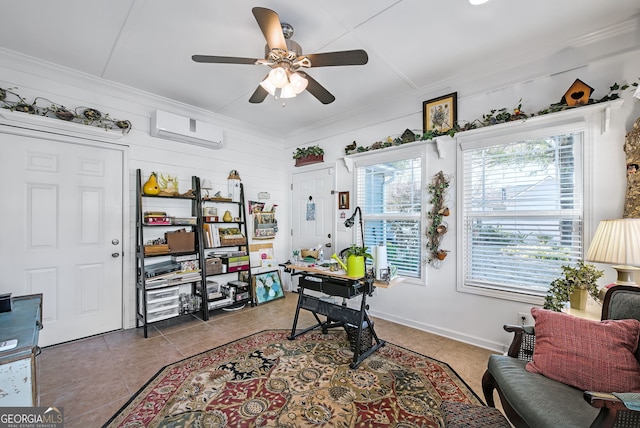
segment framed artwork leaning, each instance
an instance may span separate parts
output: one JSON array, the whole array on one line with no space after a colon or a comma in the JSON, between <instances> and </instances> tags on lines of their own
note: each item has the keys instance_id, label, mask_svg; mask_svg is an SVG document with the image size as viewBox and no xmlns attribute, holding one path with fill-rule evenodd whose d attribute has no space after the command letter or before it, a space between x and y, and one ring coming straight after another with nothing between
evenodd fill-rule
<instances>
[{"instance_id":1,"label":"framed artwork leaning","mask_svg":"<svg viewBox=\"0 0 640 428\"><path fill-rule=\"evenodd\" d=\"M446 95L423 102L423 132L425 133L431 131L445 132L452 128L457 120L457 92Z\"/></svg>"},{"instance_id":2,"label":"framed artwork leaning","mask_svg":"<svg viewBox=\"0 0 640 428\"><path fill-rule=\"evenodd\" d=\"M285 297L279 270L275 270L268 272L260 273L252 276L252 280L253 294L258 305L274 300Z\"/></svg>"}]
</instances>

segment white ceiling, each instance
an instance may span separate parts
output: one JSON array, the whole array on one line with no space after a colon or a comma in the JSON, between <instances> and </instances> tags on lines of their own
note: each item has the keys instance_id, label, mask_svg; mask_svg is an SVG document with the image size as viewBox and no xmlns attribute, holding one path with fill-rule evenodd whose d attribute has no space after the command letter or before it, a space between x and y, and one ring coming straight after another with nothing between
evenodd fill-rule
<instances>
[{"instance_id":1,"label":"white ceiling","mask_svg":"<svg viewBox=\"0 0 640 428\"><path fill-rule=\"evenodd\" d=\"M491 0L482 6L471 6L467 0L315 0L311 1L189 0L116 0L13 1L4 0L2 6L3 23L0 28L1 47L240 120L250 122L267 129L294 131L342 118L362 109L410 94L427 94L439 88L447 88L446 82L456 77L485 73L551 55L576 46L605 29L638 17L639 0ZM370 61L364 66L311 68L309 74L337 97L333 104L323 105L307 92L287 101L285 109L270 96L262 104L249 104L248 99L268 70L263 66L194 63L191 59L192 54L263 58L265 40L251 12L253 6L268 7L295 28L294 38L307 54L342 50L365 49Z\"/></svg>"}]
</instances>

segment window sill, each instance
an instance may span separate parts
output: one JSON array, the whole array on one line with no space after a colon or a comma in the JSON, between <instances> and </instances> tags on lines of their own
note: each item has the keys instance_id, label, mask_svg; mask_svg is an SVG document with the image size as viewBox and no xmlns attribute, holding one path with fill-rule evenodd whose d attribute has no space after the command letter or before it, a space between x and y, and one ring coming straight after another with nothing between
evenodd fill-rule
<instances>
[{"instance_id":1,"label":"window sill","mask_svg":"<svg viewBox=\"0 0 640 428\"><path fill-rule=\"evenodd\" d=\"M480 295L493 298L531 304L541 306L544 304L544 296L528 293L520 292L513 290L508 291L495 288L466 285L457 285L457 291L464 293Z\"/></svg>"}]
</instances>

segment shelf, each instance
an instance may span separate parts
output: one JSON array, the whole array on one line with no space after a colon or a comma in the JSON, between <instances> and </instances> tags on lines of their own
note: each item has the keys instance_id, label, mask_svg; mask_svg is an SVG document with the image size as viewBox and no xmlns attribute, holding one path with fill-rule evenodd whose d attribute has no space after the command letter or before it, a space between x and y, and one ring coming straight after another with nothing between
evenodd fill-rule
<instances>
[{"instance_id":1,"label":"shelf","mask_svg":"<svg viewBox=\"0 0 640 428\"><path fill-rule=\"evenodd\" d=\"M116 130L109 130L105 128L73 122L70 122L54 118L3 109L0 112L0 123L4 123L13 125L17 122L28 125L32 129L84 138L88 136L97 137L101 139L109 139L114 140L122 138L125 134L120 129Z\"/></svg>"},{"instance_id":2,"label":"shelf","mask_svg":"<svg viewBox=\"0 0 640 428\"><path fill-rule=\"evenodd\" d=\"M216 222L203 222L206 224L242 224L245 222L239 221L234 221L226 222L222 221L218 221Z\"/></svg>"},{"instance_id":3,"label":"shelf","mask_svg":"<svg viewBox=\"0 0 640 428\"><path fill-rule=\"evenodd\" d=\"M240 183L240 203L226 198L201 198L200 178L192 176L192 189L181 195L145 195L142 191L143 179L138 168L136 187L137 200L136 207L136 257L137 281L136 322L137 327L144 327L144 336L147 337L147 324L153 322L190 313L201 312L203 320L208 320L209 306L207 277L224 275L235 275L237 279L242 279L250 284L251 280L250 264L236 271L234 265L225 272L206 274L206 265L207 253L225 252L230 256L248 245L247 234L246 213L244 205L244 189ZM197 255L191 269L199 268L198 272L190 272L184 276L177 275L173 278L164 278L154 283L149 284L146 275L145 264L150 258L191 255ZM151 224L144 222L144 203L150 203L145 198L167 199L189 201L192 214L172 217L166 214L163 208L153 210L162 213L161 219L187 220L189 223ZM157 312L153 308L153 302L148 301L147 293L151 290L158 290L171 287L180 287L180 293L184 293L189 288L190 299L200 298L202 302L199 310L195 311L193 305L186 306L186 313L182 305L185 299L179 299L176 307L171 309L172 313ZM165 228L160 231L174 231L179 228L184 229L189 233L176 240L176 234L167 235L168 243L156 246L159 251L163 251L167 245L174 248L189 248L189 251L144 253L145 243L144 234L150 228ZM204 223L203 203L238 205L238 209L230 208L236 220L229 222L220 221ZM228 236L243 236L243 243L238 237L236 241L227 238L227 244L205 249L205 241L206 227L213 230L224 229L226 225ZM221 307L231 307L247 303L254 304L251 288L247 287L243 292L248 294L248 298L241 301L231 301ZM209 256L219 257L223 254L209 254ZM205 226L208 224L221 225L218 227Z\"/></svg>"},{"instance_id":4,"label":"shelf","mask_svg":"<svg viewBox=\"0 0 640 428\"><path fill-rule=\"evenodd\" d=\"M140 196L147 198L155 198L174 199L195 200L196 198L195 196L191 195L152 195L141 193Z\"/></svg>"}]
</instances>

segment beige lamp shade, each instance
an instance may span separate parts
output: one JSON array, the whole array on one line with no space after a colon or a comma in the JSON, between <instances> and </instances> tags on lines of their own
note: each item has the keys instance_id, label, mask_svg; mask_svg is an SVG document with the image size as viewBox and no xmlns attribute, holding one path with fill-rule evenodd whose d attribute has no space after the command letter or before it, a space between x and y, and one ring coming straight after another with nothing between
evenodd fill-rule
<instances>
[{"instance_id":1,"label":"beige lamp shade","mask_svg":"<svg viewBox=\"0 0 640 428\"><path fill-rule=\"evenodd\" d=\"M639 270L640 262L640 219L622 219L604 220L600 222L590 245L586 259L586 261L613 264L612 267L618 271L618 278L615 284L624 285L637 285L633 277L634 273Z\"/></svg>"}]
</instances>

